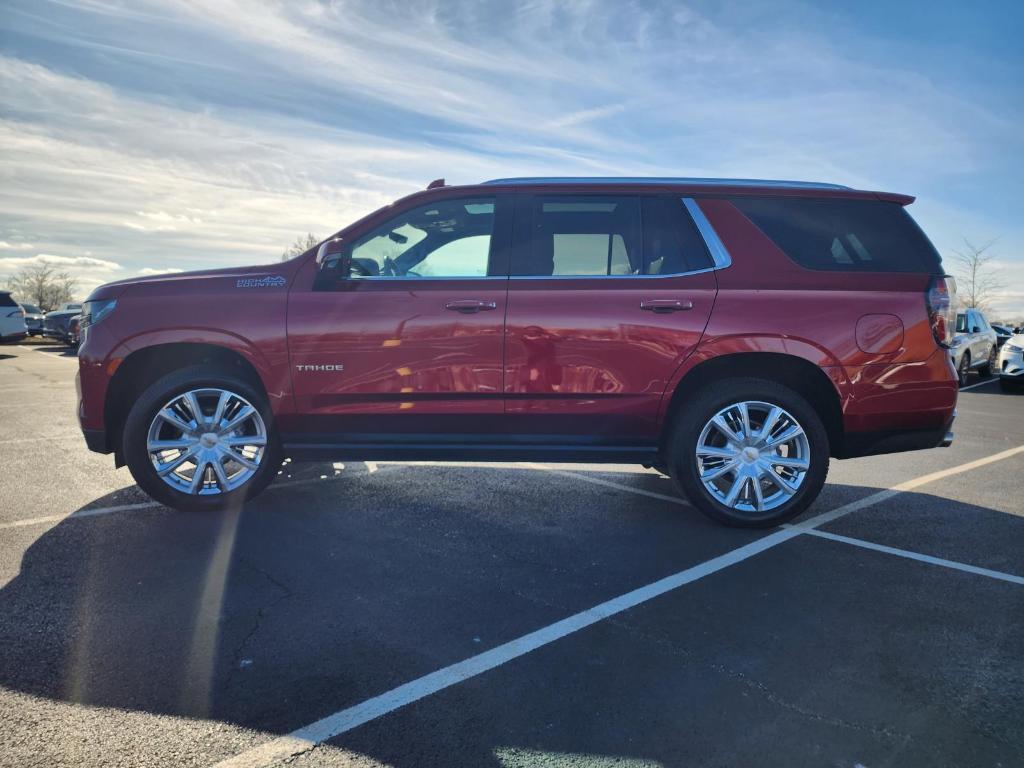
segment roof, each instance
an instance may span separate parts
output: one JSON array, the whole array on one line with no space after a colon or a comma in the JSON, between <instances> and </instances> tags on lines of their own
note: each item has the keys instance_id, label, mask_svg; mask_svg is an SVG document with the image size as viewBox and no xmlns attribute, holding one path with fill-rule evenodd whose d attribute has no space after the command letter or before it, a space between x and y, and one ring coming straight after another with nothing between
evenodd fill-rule
<instances>
[{"instance_id":1,"label":"roof","mask_svg":"<svg viewBox=\"0 0 1024 768\"><path fill-rule=\"evenodd\" d=\"M496 179L481 182L486 185L552 185L556 184L577 185L603 184L618 185L630 184L647 185L675 185L721 187L739 187L850 190L847 186L831 183L802 181L683 177L520 177Z\"/></svg>"}]
</instances>

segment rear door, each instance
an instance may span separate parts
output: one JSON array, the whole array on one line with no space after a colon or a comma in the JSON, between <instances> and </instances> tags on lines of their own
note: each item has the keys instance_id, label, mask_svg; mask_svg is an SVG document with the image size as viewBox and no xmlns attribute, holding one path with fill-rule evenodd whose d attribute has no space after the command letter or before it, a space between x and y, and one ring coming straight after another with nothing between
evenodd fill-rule
<instances>
[{"instance_id":1,"label":"rear door","mask_svg":"<svg viewBox=\"0 0 1024 768\"><path fill-rule=\"evenodd\" d=\"M649 443L658 435L657 413L665 388L674 371L696 346L708 321L717 290L708 252L678 196L540 194L522 197L517 203L511 261L505 339L505 389L509 432L545 436L553 443Z\"/></svg>"},{"instance_id":2,"label":"rear door","mask_svg":"<svg viewBox=\"0 0 1024 768\"><path fill-rule=\"evenodd\" d=\"M510 216L495 196L448 198L402 211L365 234L356 236L350 247L352 273L333 283L290 294L288 332L297 417L289 419L294 442L304 442L311 432L322 442L446 441L461 433L482 433L500 429L502 410L502 340L507 288L506 261Z\"/></svg>"}]
</instances>

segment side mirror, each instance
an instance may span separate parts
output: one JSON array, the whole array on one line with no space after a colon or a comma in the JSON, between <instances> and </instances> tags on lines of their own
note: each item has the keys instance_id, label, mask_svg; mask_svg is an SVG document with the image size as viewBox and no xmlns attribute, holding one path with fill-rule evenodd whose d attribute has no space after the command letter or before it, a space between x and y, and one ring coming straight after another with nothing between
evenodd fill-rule
<instances>
[{"instance_id":1,"label":"side mirror","mask_svg":"<svg viewBox=\"0 0 1024 768\"><path fill-rule=\"evenodd\" d=\"M344 258L345 252L344 244L341 238L333 238L322 242L317 251L316 260L318 266L321 270L326 269L336 269L339 265L338 263Z\"/></svg>"},{"instance_id":2,"label":"side mirror","mask_svg":"<svg viewBox=\"0 0 1024 768\"><path fill-rule=\"evenodd\" d=\"M971 333L980 333L980 328L977 326L975 326L971 328Z\"/></svg>"},{"instance_id":3,"label":"side mirror","mask_svg":"<svg viewBox=\"0 0 1024 768\"><path fill-rule=\"evenodd\" d=\"M343 241L339 238L333 238L324 242L319 246L316 257L316 261L318 268L315 285L315 290L333 290L340 281L349 277L351 269L351 256Z\"/></svg>"}]
</instances>

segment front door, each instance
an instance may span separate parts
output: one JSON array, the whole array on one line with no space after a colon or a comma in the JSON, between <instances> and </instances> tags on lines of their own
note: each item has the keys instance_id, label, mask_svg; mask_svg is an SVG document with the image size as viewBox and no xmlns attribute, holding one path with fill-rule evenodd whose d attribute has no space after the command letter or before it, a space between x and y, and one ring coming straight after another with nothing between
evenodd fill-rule
<instances>
[{"instance_id":1,"label":"front door","mask_svg":"<svg viewBox=\"0 0 1024 768\"><path fill-rule=\"evenodd\" d=\"M517 205L506 327L505 366L506 411L510 433L546 434L551 442L585 444L636 442L649 445L658 436L657 410L671 376L700 340L709 318L717 288L706 247L679 197L614 195L559 195L523 197Z\"/></svg>"},{"instance_id":2,"label":"front door","mask_svg":"<svg viewBox=\"0 0 1024 768\"><path fill-rule=\"evenodd\" d=\"M309 433L318 433L317 441L338 443L442 441L459 434L499 429L502 410L502 341L507 289L506 269L497 265L498 231L507 231L495 197L447 198L405 210L354 239L350 247L351 271L332 284L290 295L288 333L297 416L288 420L290 429L307 437L286 436L286 440L308 442Z\"/></svg>"}]
</instances>

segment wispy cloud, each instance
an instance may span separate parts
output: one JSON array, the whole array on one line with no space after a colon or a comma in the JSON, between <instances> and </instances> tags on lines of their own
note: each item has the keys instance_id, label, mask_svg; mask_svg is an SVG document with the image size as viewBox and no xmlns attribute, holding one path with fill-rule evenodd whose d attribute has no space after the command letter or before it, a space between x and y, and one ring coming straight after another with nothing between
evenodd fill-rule
<instances>
[{"instance_id":1,"label":"wispy cloud","mask_svg":"<svg viewBox=\"0 0 1024 768\"><path fill-rule=\"evenodd\" d=\"M985 80L965 81L964 68L936 45L874 37L844 12L788 1L731 5L539 0L517 3L424 0L324 2L97 0L75 5L45 0L10 0L0 20L0 140L5 156L0 175L0 252L81 253L84 248L133 272L273 260L299 233L328 231L441 175L456 183L517 174L628 174L812 178L919 194L914 213L944 252L963 237L1000 237L1011 265L1024 254L1024 233L1010 204L1024 161L1020 101ZM1024 268L1007 282L1024 290ZM969 62L984 59L985 51L972 49Z\"/></svg>"}]
</instances>

